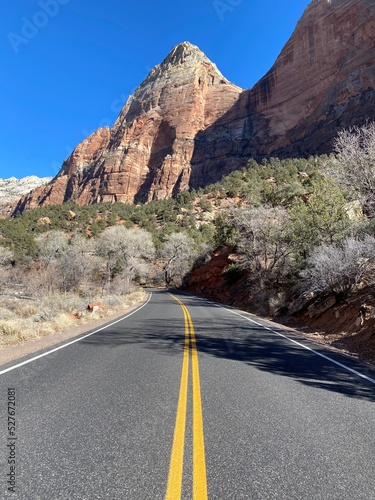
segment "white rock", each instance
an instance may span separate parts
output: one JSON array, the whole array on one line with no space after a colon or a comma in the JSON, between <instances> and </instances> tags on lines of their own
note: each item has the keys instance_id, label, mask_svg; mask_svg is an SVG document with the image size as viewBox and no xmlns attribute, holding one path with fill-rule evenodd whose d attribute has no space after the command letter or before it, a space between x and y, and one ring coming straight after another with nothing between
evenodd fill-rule
<instances>
[{"instance_id":1,"label":"white rock","mask_svg":"<svg viewBox=\"0 0 375 500\"><path fill-rule=\"evenodd\" d=\"M28 193L32 190L42 185L49 183L52 179L52 177L46 177L40 178L34 175L19 179L12 177L5 179L0 179L0 203L5 203L19 198L23 195Z\"/></svg>"}]
</instances>

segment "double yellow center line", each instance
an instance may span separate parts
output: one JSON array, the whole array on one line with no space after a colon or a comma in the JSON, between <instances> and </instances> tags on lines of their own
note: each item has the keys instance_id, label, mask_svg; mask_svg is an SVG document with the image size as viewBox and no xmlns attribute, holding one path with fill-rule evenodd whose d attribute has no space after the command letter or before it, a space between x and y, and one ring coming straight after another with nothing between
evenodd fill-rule
<instances>
[{"instance_id":1,"label":"double yellow center line","mask_svg":"<svg viewBox=\"0 0 375 500\"><path fill-rule=\"evenodd\" d=\"M207 488L204 441L202 410L199 373L198 358L194 328L190 314L185 305L175 296L171 295L180 305L183 311L184 317L185 331L182 372L173 443L169 472L167 490L165 500L179 500L181 496L184 451L187 405L189 366L190 351L191 352L193 405L193 500L207 500Z\"/></svg>"}]
</instances>

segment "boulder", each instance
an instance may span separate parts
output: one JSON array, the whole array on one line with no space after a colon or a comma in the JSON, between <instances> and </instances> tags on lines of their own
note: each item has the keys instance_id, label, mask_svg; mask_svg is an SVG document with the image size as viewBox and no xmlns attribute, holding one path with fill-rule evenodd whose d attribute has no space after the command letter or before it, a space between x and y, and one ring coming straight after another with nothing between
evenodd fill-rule
<instances>
[{"instance_id":1,"label":"boulder","mask_svg":"<svg viewBox=\"0 0 375 500\"><path fill-rule=\"evenodd\" d=\"M100 302L93 302L88 304L87 309L89 312L93 313L97 312L101 310L104 310L104 307L102 303Z\"/></svg>"}]
</instances>

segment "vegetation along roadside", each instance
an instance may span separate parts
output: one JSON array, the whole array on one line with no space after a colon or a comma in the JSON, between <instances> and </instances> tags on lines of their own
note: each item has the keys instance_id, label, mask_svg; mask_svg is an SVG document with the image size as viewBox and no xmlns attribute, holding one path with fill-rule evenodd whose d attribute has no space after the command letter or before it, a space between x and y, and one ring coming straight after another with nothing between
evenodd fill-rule
<instances>
[{"instance_id":1,"label":"vegetation along roadside","mask_svg":"<svg viewBox=\"0 0 375 500\"><path fill-rule=\"evenodd\" d=\"M266 159L259 163L251 159L244 168L225 177L218 183L193 191L181 192L176 198L135 205L116 203L78 206L71 202L62 205L39 208L0 221L0 343L5 345L30 335L38 336L55 331L57 323L81 321L88 304L99 301L106 310L117 306L144 284L183 287L188 290L314 331L317 336L353 352L365 359L375 362L375 300L374 296L375 278L374 198L375 186L375 124L369 124L364 127L341 131L335 140L335 154L305 159Z\"/></svg>"}]
</instances>

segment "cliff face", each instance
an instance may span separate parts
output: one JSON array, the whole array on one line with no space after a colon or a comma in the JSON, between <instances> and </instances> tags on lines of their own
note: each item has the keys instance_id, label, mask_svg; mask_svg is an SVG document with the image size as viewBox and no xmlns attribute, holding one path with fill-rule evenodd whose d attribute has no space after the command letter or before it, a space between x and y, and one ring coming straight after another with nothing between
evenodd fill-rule
<instances>
[{"instance_id":1,"label":"cliff face","mask_svg":"<svg viewBox=\"0 0 375 500\"><path fill-rule=\"evenodd\" d=\"M81 204L103 201L142 202L169 197L189 186L191 160L194 150L196 133L210 126L232 107L242 90L225 79L216 67L199 49L187 42L173 48L165 60L151 71L147 78L129 98L112 128L100 129L80 144L64 163L59 173L49 186L41 188L22 200L19 205L20 210L46 204L57 204L72 199Z\"/></svg>"},{"instance_id":2,"label":"cliff face","mask_svg":"<svg viewBox=\"0 0 375 500\"><path fill-rule=\"evenodd\" d=\"M282 81L287 81L287 72L291 73L296 72L297 80L289 91L290 105L283 104L283 97L289 90L285 83L275 104L279 113L285 113L286 118L285 123L281 125L278 137L269 149L283 151L283 155L313 154L331 151L332 139L342 127L364 124L368 120L375 120L375 2L371 0L315 0L308 9L296 29L296 34L300 37L302 45L305 49L301 50L297 41L292 38L282 52L276 72L280 72L284 62L294 57L293 61L284 65ZM270 127L277 130L275 117ZM282 139L284 133L286 138Z\"/></svg>"},{"instance_id":3,"label":"cliff face","mask_svg":"<svg viewBox=\"0 0 375 500\"><path fill-rule=\"evenodd\" d=\"M263 87L270 88L270 94L265 103L263 112L269 122L271 133L268 151L284 149L294 153L316 153L329 150L332 132L336 133L337 129L357 122L362 124L367 117L375 118L375 5L374 0L315 0L310 5L296 28L295 33L286 45L268 76L257 87L258 93ZM272 89L272 81L276 82ZM296 146L300 142L300 149Z\"/></svg>"},{"instance_id":4,"label":"cliff face","mask_svg":"<svg viewBox=\"0 0 375 500\"><path fill-rule=\"evenodd\" d=\"M368 120L375 120L375 2L371 0L314 0L309 4L290 39L284 47L272 68L252 89L243 92L234 106L213 125L198 135L192 165L192 185L201 185L206 179L210 182L215 179L218 159L215 151L218 140L225 138L230 146L229 158L221 163L225 170L236 168L249 157L276 156L308 156L332 151L332 141L339 129L353 125L362 125Z\"/></svg>"},{"instance_id":5,"label":"cliff face","mask_svg":"<svg viewBox=\"0 0 375 500\"><path fill-rule=\"evenodd\" d=\"M60 172L49 186L38 189L19 203L18 210L72 199L81 204L103 201L143 202L169 197L188 187L198 187L218 180L224 175L244 165L249 157L276 156L306 156L330 151L332 140L340 128L375 119L375 2L371 0L312 0L271 70L250 90L243 91L224 78L213 63L196 47L186 42L176 46L162 63L154 68L146 79L128 100L112 129L102 128L80 144L64 163Z\"/></svg>"}]
</instances>

